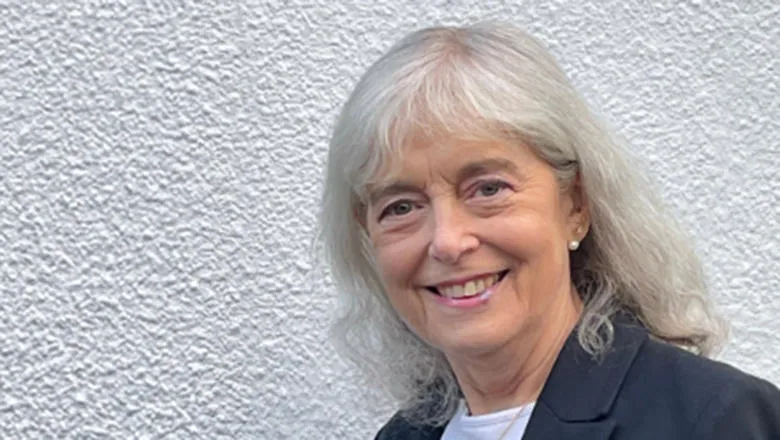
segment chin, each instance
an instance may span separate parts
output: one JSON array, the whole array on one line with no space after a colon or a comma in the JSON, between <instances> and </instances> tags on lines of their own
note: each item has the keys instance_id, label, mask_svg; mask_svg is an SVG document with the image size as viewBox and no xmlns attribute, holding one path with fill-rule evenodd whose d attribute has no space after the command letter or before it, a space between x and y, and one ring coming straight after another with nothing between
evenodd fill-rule
<instances>
[{"instance_id":1,"label":"chin","mask_svg":"<svg viewBox=\"0 0 780 440\"><path fill-rule=\"evenodd\" d=\"M486 320L486 322L474 323L456 328L449 327L445 334L440 333L437 339L437 347L448 356L480 356L497 350L509 342L510 338L517 332L503 326L498 326L493 322Z\"/></svg>"}]
</instances>

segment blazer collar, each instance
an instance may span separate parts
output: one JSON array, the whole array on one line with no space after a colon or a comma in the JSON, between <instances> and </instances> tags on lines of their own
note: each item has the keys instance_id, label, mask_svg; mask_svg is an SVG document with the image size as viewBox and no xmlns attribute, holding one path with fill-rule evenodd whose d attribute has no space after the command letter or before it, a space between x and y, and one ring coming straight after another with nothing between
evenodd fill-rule
<instances>
[{"instance_id":1,"label":"blazer collar","mask_svg":"<svg viewBox=\"0 0 780 440\"><path fill-rule=\"evenodd\" d=\"M647 331L640 325L623 314L613 317L614 337L612 347L601 358L593 358L582 349L577 340L576 331L572 332L565 344L542 391L528 425L524 439L573 439L604 440L609 438L615 427L615 421L608 416L629 370L641 347L647 338Z\"/></svg>"},{"instance_id":2,"label":"blazer collar","mask_svg":"<svg viewBox=\"0 0 780 440\"><path fill-rule=\"evenodd\" d=\"M614 333L613 343L608 351L599 358L594 358L585 352L579 344L574 330L568 338L547 380L539 398L560 420L571 422L582 422L602 418L609 413L626 376L641 346L647 338L647 331L637 323L624 315L618 315L612 318Z\"/></svg>"}]
</instances>

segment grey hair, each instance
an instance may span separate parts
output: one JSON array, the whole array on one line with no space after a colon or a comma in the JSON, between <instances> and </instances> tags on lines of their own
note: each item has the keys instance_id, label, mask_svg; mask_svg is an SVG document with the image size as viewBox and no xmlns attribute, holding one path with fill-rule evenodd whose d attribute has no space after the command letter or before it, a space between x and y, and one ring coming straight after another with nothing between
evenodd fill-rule
<instances>
[{"instance_id":1,"label":"grey hair","mask_svg":"<svg viewBox=\"0 0 780 440\"><path fill-rule=\"evenodd\" d=\"M373 256L372 248L359 217L365 202L365 190L381 167L399 156L406 139L421 131L503 139L528 145L555 170L562 188L569 186L578 175L590 212L590 229L579 249L571 254L571 278L585 305L577 330L578 343L594 357L604 353L612 343L612 318L617 311L628 313L644 325L653 336L706 356L712 354L726 337L725 324L711 307L701 267L692 247L676 223L666 213L642 175L610 133L590 111L544 45L524 32L506 24L483 23L466 27L438 27L419 30L400 40L363 75L346 103L335 126L330 145L320 220L320 240L339 295L338 314L331 330L332 339L341 352L363 370L371 384L379 384L408 410L408 417L419 423L445 424L451 417L462 393L443 354L420 339L404 323L387 299Z\"/></svg>"}]
</instances>

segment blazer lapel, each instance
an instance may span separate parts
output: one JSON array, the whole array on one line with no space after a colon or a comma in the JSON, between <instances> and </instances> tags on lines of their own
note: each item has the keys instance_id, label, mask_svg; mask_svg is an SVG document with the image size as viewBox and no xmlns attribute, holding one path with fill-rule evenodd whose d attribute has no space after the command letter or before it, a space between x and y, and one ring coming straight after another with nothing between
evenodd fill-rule
<instances>
[{"instance_id":1,"label":"blazer lapel","mask_svg":"<svg viewBox=\"0 0 780 440\"><path fill-rule=\"evenodd\" d=\"M568 338L541 393L527 427L523 440L555 439L560 440L609 440L617 424L610 416L611 409L630 367L647 336L646 330L623 315L618 315L613 319L614 327L614 337L612 347L602 357L595 359L584 351L578 343L575 330Z\"/></svg>"},{"instance_id":2,"label":"blazer lapel","mask_svg":"<svg viewBox=\"0 0 780 440\"><path fill-rule=\"evenodd\" d=\"M559 418L543 403L539 402L536 406L523 437L524 440L550 439L561 440L606 440L610 439L615 428L615 421L611 419L606 419L598 421L592 421L576 423L566 421Z\"/></svg>"}]
</instances>

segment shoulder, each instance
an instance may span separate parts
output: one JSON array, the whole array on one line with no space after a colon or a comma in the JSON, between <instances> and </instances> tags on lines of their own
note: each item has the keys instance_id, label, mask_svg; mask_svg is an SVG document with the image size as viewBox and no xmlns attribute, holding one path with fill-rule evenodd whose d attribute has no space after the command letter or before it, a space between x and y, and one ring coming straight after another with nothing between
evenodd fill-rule
<instances>
[{"instance_id":1,"label":"shoulder","mask_svg":"<svg viewBox=\"0 0 780 440\"><path fill-rule=\"evenodd\" d=\"M744 377L727 381L722 389L715 393L709 400L701 412L693 430L692 439L724 439L767 440L780 438L780 393L776 387L765 381L744 374Z\"/></svg>"},{"instance_id":2,"label":"shoulder","mask_svg":"<svg viewBox=\"0 0 780 440\"><path fill-rule=\"evenodd\" d=\"M690 439L734 439L759 440L780 438L780 391L771 383L745 373L727 364L699 356L668 344L648 339L638 354L624 384L625 394L642 394L647 399L669 412L669 416L678 418L677 422L689 426Z\"/></svg>"},{"instance_id":3,"label":"shoulder","mask_svg":"<svg viewBox=\"0 0 780 440\"><path fill-rule=\"evenodd\" d=\"M629 374L636 380L643 380L636 375L644 375L647 380L658 379L667 382L679 392L706 399L717 391L716 385L722 387L720 391L727 389L754 389L772 392L777 392L777 388L768 382L746 373L728 364L692 353L675 346L651 338L647 340L639 351Z\"/></svg>"}]
</instances>

